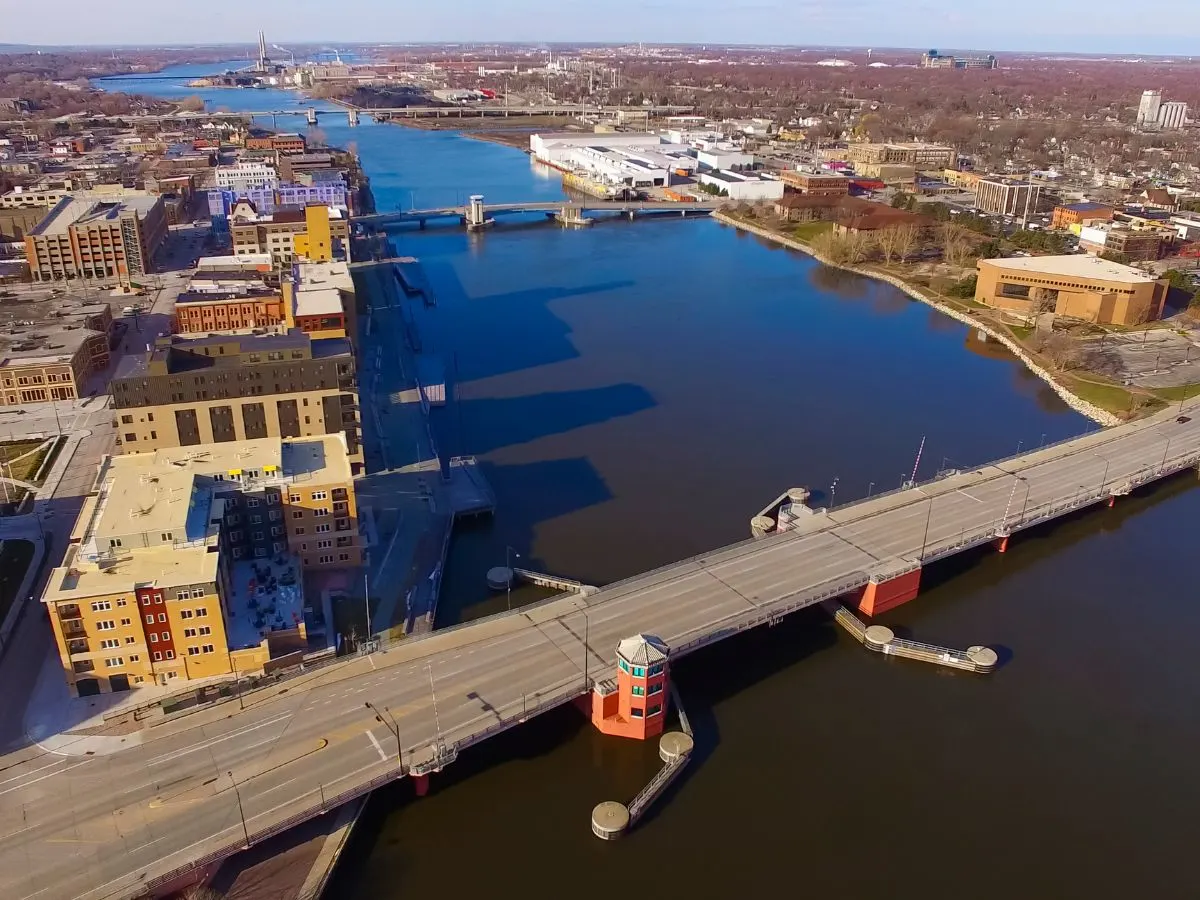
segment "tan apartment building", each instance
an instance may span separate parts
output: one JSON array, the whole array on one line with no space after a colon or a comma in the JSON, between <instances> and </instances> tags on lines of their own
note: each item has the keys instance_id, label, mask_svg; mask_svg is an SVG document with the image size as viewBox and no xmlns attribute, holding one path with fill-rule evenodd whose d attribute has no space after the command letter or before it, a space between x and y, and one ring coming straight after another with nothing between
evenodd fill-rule
<instances>
[{"instance_id":1,"label":"tan apartment building","mask_svg":"<svg viewBox=\"0 0 1200 900\"><path fill-rule=\"evenodd\" d=\"M1052 311L1057 315L1102 324L1135 325L1159 318L1167 295L1168 282L1154 278L1137 269L1088 255L1067 255L1063 256L1027 257L979 260L975 301L1030 318L1041 310Z\"/></svg>"},{"instance_id":2,"label":"tan apartment building","mask_svg":"<svg viewBox=\"0 0 1200 900\"><path fill-rule=\"evenodd\" d=\"M984 176L979 173L968 171L962 171L952 168L943 169L941 179L948 184L966 191L975 191L979 182Z\"/></svg>"},{"instance_id":3,"label":"tan apartment building","mask_svg":"<svg viewBox=\"0 0 1200 900\"><path fill-rule=\"evenodd\" d=\"M12 334L0 335L0 391L5 407L57 400L77 399L83 396L86 383L90 376L105 369L109 365L113 321L108 303L84 304L71 310L71 314L51 326L24 326Z\"/></svg>"},{"instance_id":4,"label":"tan apartment building","mask_svg":"<svg viewBox=\"0 0 1200 900\"><path fill-rule=\"evenodd\" d=\"M71 186L69 182L47 182L33 186L18 186L0 196L0 208L6 209L37 208L47 209L54 206L71 192Z\"/></svg>"},{"instance_id":5,"label":"tan apartment building","mask_svg":"<svg viewBox=\"0 0 1200 900\"><path fill-rule=\"evenodd\" d=\"M269 253L275 270L287 269L296 259L295 239L298 235L307 234L312 227L323 231L327 229L330 239L337 242L343 253L348 244L349 232L348 219L341 211L320 205L313 205L302 208L280 209L269 215L240 216L236 209L231 213L230 222L234 253L238 256Z\"/></svg>"},{"instance_id":6,"label":"tan apartment building","mask_svg":"<svg viewBox=\"0 0 1200 900\"><path fill-rule=\"evenodd\" d=\"M104 459L92 492L85 499L62 564L51 572L43 598L71 693L85 695L268 669L274 660L303 649L306 637L301 569L348 567L362 563L352 479L339 435L285 442L275 438L212 447L175 449Z\"/></svg>"},{"instance_id":7,"label":"tan apartment building","mask_svg":"<svg viewBox=\"0 0 1200 900\"><path fill-rule=\"evenodd\" d=\"M273 437L288 439L334 434L343 436L352 470L357 475L363 464L355 359L350 342L344 337L317 339L294 328L282 333L164 337L147 353L124 356L110 383L117 442L121 453L132 454L167 448L229 443Z\"/></svg>"},{"instance_id":8,"label":"tan apartment building","mask_svg":"<svg viewBox=\"0 0 1200 900\"><path fill-rule=\"evenodd\" d=\"M1079 229L1079 247L1089 253L1098 255L1104 253L1119 254L1129 261L1139 261L1156 260L1161 256L1165 238L1174 237L1163 230L1153 229L1135 229L1127 226L1102 223L1098 225L1085 226Z\"/></svg>"},{"instance_id":9,"label":"tan apartment building","mask_svg":"<svg viewBox=\"0 0 1200 900\"><path fill-rule=\"evenodd\" d=\"M167 236L167 222L162 198L137 191L120 192L79 192L63 197L26 237L26 256L33 279L40 281L80 278L116 278L141 276L154 270L153 257Z\"/></svg>"},{"instance_id":10,"label":"tan apartment building","mask_svg":"<svg viewBox=\"0 0 1200 900\"><path fill-rule=\"evenodd\" d=\"M954 167L957 161L957 151L952 147L922 142L905 142L901 143L850 143L844 154L846 160L856 164L856 172L859 164L877 164L910 165L919 170L942 170Z\"/></svg>"}]
</instances>

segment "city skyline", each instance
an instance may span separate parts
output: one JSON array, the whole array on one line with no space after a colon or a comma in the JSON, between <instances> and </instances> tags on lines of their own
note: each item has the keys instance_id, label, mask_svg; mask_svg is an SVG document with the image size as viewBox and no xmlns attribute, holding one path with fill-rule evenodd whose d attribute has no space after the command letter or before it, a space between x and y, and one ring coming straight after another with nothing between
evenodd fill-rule
<instances>
[{"instance_id":1,"label":"city skyline","mask_svg":"<svg viewBox=\"0 0 1200 900\"><path fill-rule=\"evenodd\" d=\"M1118 0L1064 0L1049 11L1037 0L982 0L971 12L949 11L929 0L917 0L901 5L875 0L849 0L835 5L824 0L756 0L733 18L721 15L727 9L713 0L610 1L602 19L591 18L584 5L538 0L510 0L502 6L477 0L452 0L433 9L401 9L373 0L350 0L340 6L342 13L336 33L310 31L303 23L320 21L325 5L314 0L261 0L234 32L226 20L201 16L190 22L168 21L157 15L160 6L148 0L126 0L104 7L68 0L53 7L27 7L19 20L10 22L6 39L16 45L153 45L242 43L261 28L276 42L522 42L661 43L922 48L985 49L998 51L1179 55L1191 52L1194 43L1186 36L1200 32L1200 10L1156 0L1141 3L1138 23L1131 27ZM1171 21L1169 32L1154 23Z\"/></svg>"}]
</instances>

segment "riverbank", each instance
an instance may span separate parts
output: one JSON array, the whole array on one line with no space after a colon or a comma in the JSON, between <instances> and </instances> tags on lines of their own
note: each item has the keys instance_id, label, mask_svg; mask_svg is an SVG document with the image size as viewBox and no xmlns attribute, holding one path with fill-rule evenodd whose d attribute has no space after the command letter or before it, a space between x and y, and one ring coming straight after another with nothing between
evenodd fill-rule
<instances>
[{"instance_id":1,"label":"riverbank","mask_svg":"<svg viewBox=\"0 0 1200 900\"><path fill-rule=\"evenodd\" d=\"M572 117L542 116L524 116L509 118L486 117L470 118L447 118L422 118L390 119L387 123L421 131L453 132L467 138L528 151L530 136L541 131L565 129L575 121ZM369 114L369 110L363 110L363 114Z\"/></svg>"},{"instance_id":2,"label":"riverbank","mask_svg":"<svg viewBox=\"0 0 1200 900\"><path fill-rule=\"evenodd\" d=\"M743 230L811 256L824 265L888 283L911 297L936 309L945 315L982 332L1003 345L1031 372L1048 385L1067 405L1096 422L1106 426L1120 424L1125 419L1083 398L1061 382L1012 336L993 323L982 320L972 311L960 310L943 301L936 299L892 274L869 267L838 263L828 259L809 244L744 220L727 212L718 211L713 213L713 218L725 225ZM1152 411L1148 405L1140 411L1147 413Z\"/></svg>"}]
</instances>

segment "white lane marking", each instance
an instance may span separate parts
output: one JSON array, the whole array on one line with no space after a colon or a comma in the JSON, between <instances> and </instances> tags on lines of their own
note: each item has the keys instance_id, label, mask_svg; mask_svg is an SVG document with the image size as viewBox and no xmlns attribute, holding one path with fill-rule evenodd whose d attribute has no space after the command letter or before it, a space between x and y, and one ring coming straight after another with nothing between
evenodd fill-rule
<instances>
[{"instance_id":1,"label":"white lane marking","mask_svg":"<svg viewBox=\"0 0 1200 900\"><path fill-rule=\"evenodd\" d=\"M366 730L366 734L378 753L382 761L388 761L388 757L385 753L379 742L371 730Z\"/></svg>"},{"instance_id":2,"label":"white lane marking","mask_svg":"<svg viewBox=\"0 0 1200 900\"><path fill-rule=\"evenodd\" d=\"M19 790L41 781L67 772L71 770L87 764L91 760L85 760L65 768L13 786L0 792L0 796Z\"/></svg>"},{"instance_id":3,"label":"white lane marking","mask_svg":"<svg viewBox=\"0 0 1200 900\"><path fill-rule=\"evenodd\" d=\"M146 765L153 765L173 760L182 756L210 747L238 736L276 723L291 717L292 713L285 713L265 721L198 744L193 745L155 757L147 761Z\"/></svg>"},{"instance_id":4,"label":"white lane marking","mask_svg":"<svg viewBox=\"0 0 1200 900\"><path fill-rule=\"evenodd\" d=\"M21 780L31 775L43 770L59 764L64 761L62 758L48 764L32 770L21 775L14 776L4 780L0 781L0 785L6 784L13 781Z\"/></svg>"}]
</instances>

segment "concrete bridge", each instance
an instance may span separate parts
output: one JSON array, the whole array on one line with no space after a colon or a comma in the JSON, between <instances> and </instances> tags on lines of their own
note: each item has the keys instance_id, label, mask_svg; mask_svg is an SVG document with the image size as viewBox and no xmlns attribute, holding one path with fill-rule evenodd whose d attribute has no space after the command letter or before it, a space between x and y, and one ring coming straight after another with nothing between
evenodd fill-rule
<instances>
[{"instance_id":1,"label":"concrete bridge","mask_svg":"<svg viewBox=\"0 0 1200 900\"><path fill-rule=\"evenodd\" d=\"M372 228L412 222L422 225L429 220L456 218L469 228L475 229L491 225L496 216L538 213L544 213L554 217L565 224L582 224L587 213L615 213L633 217L645 214L707 215L721 206L717 201L680 202L676 201L608 201L599 199L587 201L565 200L487 204L481 195L472 195L468 204L464 205L404 210L355 216L351 223Z\"/></svg>"},{"instance_id":2,"label":"concrete bridge","mask_svg":"<svg viewBox=\"0 0 1200 900\"><path fill-rule=\"evenodd\" d=\"M125 748L106 756L11 755L0 760L0 897L43 900L161 895L226 857L398 778L411 778L419 795L427 790L430 776L454 762L459 753L546 710L579 700L592 712L613 689L618 641L640 632L654 633L668 647L670 661L835 596L869 616L917 596L924 565L984 544L1003 552L1014 534L1090 507L1110 505L1139 487L1196 467L1200 459L1199 403L830 510L792 508L776 519L787 527L581 595L573 594L399 643L384 652L340 662L265 691L197 713L126 738Z\"/></svg>"}]
</instances>

